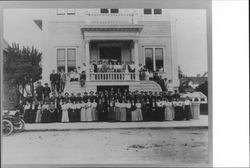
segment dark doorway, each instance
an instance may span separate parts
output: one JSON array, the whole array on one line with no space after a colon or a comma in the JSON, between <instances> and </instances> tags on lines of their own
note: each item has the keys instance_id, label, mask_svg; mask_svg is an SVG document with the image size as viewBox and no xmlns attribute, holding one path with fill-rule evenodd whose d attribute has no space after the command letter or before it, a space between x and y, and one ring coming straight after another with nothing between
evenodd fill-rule
<instances>
[{"instance_id":1,"label":"dark doorway","mask_svg":"<svg viewBox=\"0 0 250 168\"><path fill-rule=\"evenodd\" d=\"M121 59L121 47L116 47L104 46L106 47L101 47L99 48L100 54L100 59L103 60L110 60L119 61L120 63Z\"/></svg>"},{"instance_id":2,"label":"dark doorway","mask_svg":"<svg viewBox=\"0 0 250 168\"><path fill-rule=\"evenodd\" d=\"M125 90L129 91L129 86L124 85L120 86L116 86L118 85L114 86L97 86L97 90L98 92L101 91L109 91L107 92L111 91L111 88L113 88L114 92L118 92L119 89L121 91L119 92L124 92Z\"/></svg>"}]
</instances>

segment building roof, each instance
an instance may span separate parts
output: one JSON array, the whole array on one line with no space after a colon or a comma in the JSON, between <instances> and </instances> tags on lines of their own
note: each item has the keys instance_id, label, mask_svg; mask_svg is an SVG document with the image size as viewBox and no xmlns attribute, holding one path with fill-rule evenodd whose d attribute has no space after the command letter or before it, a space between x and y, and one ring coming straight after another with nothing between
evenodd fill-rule
<instances>
[{"instance_id":1,"label":"building roof","mask_svg":"<svg viewBox=\"0 0 250 168\"><path fill-rule=\"evenodd\" d=\"M42 30L42 20L33 20L35 24L39 27L40 30Z\"/></svg>"},{"instance_id":2,"label":"building roof","mask_svg":"<svg viewBox=\"0 0 250 168\"><path fill-rule=\"evenodd\" d=\"M193 93L187 92L189 93L182 94L182 97L187 97L188 96L190 98L207 98L206 95L205 95L201 92L191 92Z\"/></svg>"},{"instance_id":3,"label":"building roof","mask_svg":"<svg viewBox=\"0 0 250 168\"><path fill-rule=\"evenodd\" d=\"M187 77L188 81L191 81L195 84L202 84L206 82L207 81L207 77Z\"/></svg>"}]
</instances>

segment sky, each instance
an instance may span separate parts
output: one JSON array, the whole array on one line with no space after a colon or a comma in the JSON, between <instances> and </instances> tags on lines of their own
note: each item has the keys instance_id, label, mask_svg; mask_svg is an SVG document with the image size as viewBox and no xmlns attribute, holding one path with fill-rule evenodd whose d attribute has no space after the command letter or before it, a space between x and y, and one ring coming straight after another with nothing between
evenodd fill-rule
<instances>
[{"instance_id":1,"label":"sky","mask_svg":"<svg viewBox=\"0 0 250 168\"><path fill-rule=\"evenodd\" d=\"M207 52L206 29L206 10L192 10L176 9L175 12L177 20L176 24L178 56L178 64L185 75L190 76L195 76L198 74L204 74L207 70ZM10 44L14 42L18 43L22 46L32 46L32 45L38 49L42 49L39 44L39 40L42 36L41 30L37 27L33 21L35 19L39 19L44 16L45 10L43 9L4 9L4 20L3 24L4 28L4 39Z\"/></svg>"}]
</instances>

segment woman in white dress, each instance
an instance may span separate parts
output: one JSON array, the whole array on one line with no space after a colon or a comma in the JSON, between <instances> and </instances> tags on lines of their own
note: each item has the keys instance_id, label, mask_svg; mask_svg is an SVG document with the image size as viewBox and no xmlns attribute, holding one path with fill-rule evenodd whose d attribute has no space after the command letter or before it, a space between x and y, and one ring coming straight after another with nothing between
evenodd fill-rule
<instances>
[{"instance_id":1,"label":"woman in white dress","mask_svg":"<svg viewBox=\"0 0 250 168\"><path fill-rule=\"evenodd\" d=\"M80 121L87 121L86 115L87 107L85 102L83 101L81 101L81 108Z\"/></svg>"},{"instance_id":2,"label":"woman in white dress","mask_svg":"<svg viewBox=\"0 0 250 168\"><path fill-rule=\"evenodd\" d=\"M126 104L123 98L121 105L120 103L120 112L121 116L120 117L120 121L126 121Z\"/></svg>"},{"instance_id":3,"label":"woman in white dress","mask_svg":"<svg viewBox=\"0 0 250 168\"><path fill-rule=\"evenodd\" d=\"M86 104L87 109L86 110L86 117L87 121L93 121L92 114L92 102L91 104L90 99L88 99L88 102Z\"/></svg>"},{"instance_id":4,"label":"woman in white dress","mask_svg":"<svg viewBox=\"0 0 250 168\"><path fill-rule=\"evenodd\" d=\"M42 115L42 106L40 101L37 108L36 118L35 122L38 123L42 122L41 121Z\"/></svg>"},{"instance_id":5,"label":"woman in white dress","mask_svg":"<svg viewBox=\"0 0 250 168\"><path fill-rule=\"evenodd\" d=\"M164 103L164 107L165 111L164 109L165 116L164 114L165 117L163 118L167 121L172 121L173 119L172 111L171 107L172 109L172 104L167 100L169 99L165 99Z\"/></svg>"},{"instance_id":6,"label":"woman in white dress","mask_svg":"<svg viewBox=\"0 0 250 168\"><path fill-rule=\"evenodd\" d=\"M62 117L61 122L69 122L68 110L69 106L67 102L66 101L61 105L62 111Z\"/></svg>"},{"instance_id":7,"label":"woman in white dress","mask_svg":"<svg viewBox=\"0 0 250 168\"><path fill-rule=\"evenodd\" d=\"M134 121L142 121L143 119L141 108L141 104L140 99L137 99L137 101L135 105L136 107L135 116Z\"/></svg>"},{"instance_id":8,"label":"woman in white dress","mask_svg":"<svg viewBox=\"0 0 250 168\"><path fill-rule=\"evenodd\" d=\"M97 111L96 106L97 108L97 104L95 100L96 99L93 99L92 106L92 111L91 112L93 121L97 121Z\"/></svg>"}]
</instances>

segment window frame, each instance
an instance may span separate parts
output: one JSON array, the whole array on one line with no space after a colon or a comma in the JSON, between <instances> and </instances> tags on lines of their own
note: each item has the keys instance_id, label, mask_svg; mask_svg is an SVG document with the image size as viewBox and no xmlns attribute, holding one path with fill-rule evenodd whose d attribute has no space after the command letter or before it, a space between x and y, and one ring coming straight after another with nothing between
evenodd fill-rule
<instances>
[{"instance_id":1,"label":"window frame","mask_svg":"<svg viewBox=\"0 0 250 168\"><path fill-rule=\"evenodd\" d=\"M67 15L76 15L76 9L74 8L68 8L67 11ZM73 12L69 12L69 10L73 10Z\"/></svg>"},{"instance_id":2,"label":"window frame","mask_svg":"<svg viewBox=\"0 0 250 168\"><path fill-rule=\"evenodd\" d=\"M71 46L73 47L70 46L68 47L56 47L56 60L57 66L56 64L56 69L58 69L58 58L57 53L58 49L65 49L65 73L68 73L68 50L71 49L75 49L75 68L77 68L77 47Z\"/></svg>"},{"instance_id":3,"label":"window frame","mask_svg":"<svg viewBox=\"0 0 250 168\"><path fill-rule=\"evenodd\" d=\"M110 8L110 13L114 14L118 14L119 12L119 8ZM112 10L117 10L117 12L112 12Z\"/></svg>"},{"instance_id":4,"label":"window frame","mask_svg":"<svg viewBox=\"0 0 250 168\"><path fill-rule=\"evenodd\" d=\"M66 13L66 9L64 8L57 8L56 11L56 15L65 15ZM64 12L63 13L58 11L60 10L64 10Z\"/></svg>"},{"instance_id":5,"label":"window frame","mask_svg":"<svg viewBox=\"0 0 250 168\"><path fill-rule=\"evenodd\" d=\"M143 14L146 15L152 15L152 8L144 8L143 10ZM150 13L145 13L146 10L150 10Z\"/></svg>"},{"instance_id":6,"label":"window frame","mask_svg":"<svg viewBox=\"0 0 250 168\"><path fill-rule=\"evenodd\" d=\"M58 48L57 47L56 52L57 66L56 64L57 68L58 69L59 69L58 65L58 61L64 61L64 70L66 73L66 56L67 58L66 54L67 56L66 49L64 48ZM64 60L59 60L58 57L58 51L60 50L64 50ZM61 66L60 67L61 69Z\"/></svg>"},{"instance_id":7,"label":"window frame","mask_svg":"<svg viewBox=\"0 0 250 168\"><path fill-rule=\"evenodd\" d=\"M146 54L145 50L149 48L153 49L153 71L154 71L158 70L156 68L156 61L155 50L159 48L162 49L163 53L163 72L166 72L166 67L165 69L166 61L166 57L165 59L166 55L165 56L166 52L166 46L164 45L143 45L143 53L144 65L146 65L146 57L145 53Z\"/></svg>"},{"instance_id":8,"label":"window frame","mask_svg":"<svg viewBox=\"0 0 250 168\"><path fill-rule=\"evenodd\" d=\"M109 8L100 8L100 13L103 14L109 14L110 13ZM107 12L102 12L102 10L107 10Z\"/></svg>"},{"instance_id":9,"label":"window frame","mask_svg":"<svg viewBox=\"0 0 250 168\"><path fill-rule=\"evenodd\" d=\"M154 15L162 15L162 9L158 8L154 9L153 10ZM160 10L160 13L157 13L154 11L159 10Z\"/></svg>"}]
</instances>

